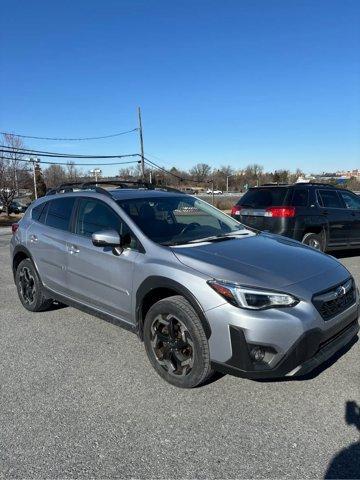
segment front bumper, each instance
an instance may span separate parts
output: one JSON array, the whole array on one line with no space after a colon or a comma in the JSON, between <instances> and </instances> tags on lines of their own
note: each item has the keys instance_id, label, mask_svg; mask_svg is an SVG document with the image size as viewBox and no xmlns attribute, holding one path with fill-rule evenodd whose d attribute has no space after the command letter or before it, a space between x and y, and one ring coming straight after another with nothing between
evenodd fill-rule
<instances>
[{"instance_id":1,"label":"front bumper","mask_svg":"<svg viewBox=\"0 0 360 480\"><path fill-rule=\"evenodd\" d=\"M357 334L359 330L358 315L358 311L356 310L344 317L342 321L329 330L324 331L319 328L314 328L305 332L301 336L292 346L274 368L268 366L263 364L256 364L252 358L250 353L252 345L247 341L243 329L237 326L229 326L232 354L231 358L224 362L212 361L212 366L214 370L242 377L255 379L278 378L286 376L298 376L305 375L330 358L337 352L348 344Z\"/></svg>"}]
</instances>

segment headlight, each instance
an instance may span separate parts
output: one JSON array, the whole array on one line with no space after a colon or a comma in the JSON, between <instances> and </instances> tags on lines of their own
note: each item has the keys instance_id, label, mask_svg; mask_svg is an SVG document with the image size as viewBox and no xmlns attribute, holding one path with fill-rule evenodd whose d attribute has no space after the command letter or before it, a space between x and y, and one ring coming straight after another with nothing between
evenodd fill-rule
<instances>
[{"instance_id":1,"label":"headlight","mask_svg":"<svg viewBox=\"0 0 360 480\"><path fill-rule=\"evenodd\" d=\"M300 301L295 297L285 293L260 289L251 287L243 286L225 281L213 280L208 282L209 286L213 289L230 303L238 307L247 309L258 310L276 307L290 307L295 305Z\"/></svg>"}]
</instances>

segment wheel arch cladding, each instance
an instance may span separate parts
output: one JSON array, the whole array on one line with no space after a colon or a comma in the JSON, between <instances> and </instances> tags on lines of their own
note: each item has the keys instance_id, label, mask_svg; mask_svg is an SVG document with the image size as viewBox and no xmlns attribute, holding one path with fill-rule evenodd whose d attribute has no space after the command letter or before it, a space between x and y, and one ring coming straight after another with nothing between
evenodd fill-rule
<instances>
[{"instance_id":1,"label":"wheel arch cladding","mask_svg":"<svg viewBox=\"0 0 360 480\"><path fill-rule=\"evenodd\" d=\"M29 258L33 263L35 267L35 268L37 272L37 269L31 254L27 248L21 245L19 245L15 247L12 259L12 267L14 278L16 273L17 268L22 260Z\"/></svg>"},{"instance_id":2,"label":"wheel arch cladding","mask_svg":"<svg viewBox=\"0 0 360 480\"><path fill-rule=\"evenodd\" d=\"M143 340L143 327L145 318L148 311L153 304L162 299L175 295L181 295L190 303L198 316L204 329L207 339L209 339L211 335L211 328L209 323L201 306L195 296L185 287L181 284L169 278L160 276L151 276L146 278L139 287L136 294L136 319L139 336Z\"/></svg>"}]
</instances>

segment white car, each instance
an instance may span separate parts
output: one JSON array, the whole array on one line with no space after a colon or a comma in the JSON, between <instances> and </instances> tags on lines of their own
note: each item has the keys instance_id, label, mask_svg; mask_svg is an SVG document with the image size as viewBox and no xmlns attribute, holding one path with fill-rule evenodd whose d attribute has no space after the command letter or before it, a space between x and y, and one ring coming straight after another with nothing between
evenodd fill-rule
<instances>
[{"instance_id":1,"label":"white car","mask_svg":"<svg viewBox=\"0 0 360 480\"><path fill-rule=\"evenodd\" d=\"M221 195L223 192L221 190L217 190L211 191L213 190L209 189L207 190L207 194L211 194L214 193L214 195Z\"/></svg>"}]
</instances>

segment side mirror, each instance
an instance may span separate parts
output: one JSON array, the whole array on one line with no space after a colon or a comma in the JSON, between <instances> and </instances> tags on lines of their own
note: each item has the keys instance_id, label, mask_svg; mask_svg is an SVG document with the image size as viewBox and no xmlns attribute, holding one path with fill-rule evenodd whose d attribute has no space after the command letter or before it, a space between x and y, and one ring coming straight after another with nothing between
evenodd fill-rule
<instances>
[{"instance_id":1,"label":"side mirror","mask_svg":"<svg viewBox=\"0 0 360 480\"><path fill-rule=\"evenodd\" d=\"M100 231L92 233L92 242L94 246L99 247L120 247L122 242L121 239L120 235L117 231L113 230L103 230L105 231Z\"/></svg>"}]
</instances>

